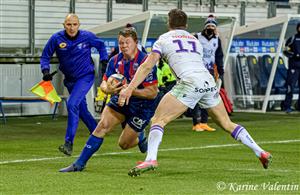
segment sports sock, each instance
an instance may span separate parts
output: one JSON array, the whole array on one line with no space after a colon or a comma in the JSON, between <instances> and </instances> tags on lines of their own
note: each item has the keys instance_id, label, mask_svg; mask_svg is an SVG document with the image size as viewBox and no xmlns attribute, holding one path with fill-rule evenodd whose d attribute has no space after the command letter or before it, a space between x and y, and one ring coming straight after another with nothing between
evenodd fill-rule
<instances>
[{"instance_id":1,"label":"sports sock","mask_svg":"<svg viewBox=\"0 0 300 195\"><path fill-rule=\"evenodd\" d=\"M260 157L261 152L265 151L259 146L256 143L250 135L245 128L239 125L238 125L231 134L231 135L235 140L240 141L245 145L252 149L255 153L257 157Z\"/></svg>"},{"instance_id":2,"label":"sports sock","mask_svg":"<svg viewBox=\"0 0 300 195\"><path fill-rule=\"evenodd\" d=\"M159 146L162 140L164 130L161 126L157 125L153 125L150 129L150 131L148 139L148 147L147 156L145 160L145 161L156 160L157 160L157 154Z\"/></svg>"},{"instance_id":3,"label":"sports sock","mask_svg":"<svg viewBox=\"0 0 300 195\"><path fill-rule=\"evenodd\" d=\"M139 144L144 140L145 136L145 130L144 130L141 132L140 133L138 137L139 142L137 143Z\"/></svg>"},{"instance_id":4,"label":"sports sock","mask_svg":"<svg viewBox=\"0 0 300 195\"><path fill-rule=\"evenodd\" d=\"M79 157L75 162L74 164L78 165L82 167L84 167L85 166L87 162L95 152L99 149L103 142L103 138L100 138L93 135L90 135L90 136L83 149Z\"/></svg>"}]
</instances>

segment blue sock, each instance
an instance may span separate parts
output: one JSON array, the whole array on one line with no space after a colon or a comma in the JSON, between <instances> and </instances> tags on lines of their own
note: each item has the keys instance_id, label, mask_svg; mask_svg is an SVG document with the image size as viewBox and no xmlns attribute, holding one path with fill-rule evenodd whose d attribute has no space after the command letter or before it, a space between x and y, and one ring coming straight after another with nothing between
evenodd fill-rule
<instances>
[{"instance_id":1,"label":"blue sock","mask_svg":"<svg viewBox=\"0 0 300 195\"><path fill-rule=\"evenodd\" d=\"M139 142L137 143L140 143L144 140L145 136L145 130L144 130L141 132L140 133L138 137Z\"/></svg>"},{"instance_id":2,"label":"blue sock","mask_svg":"<svg viewBox=\"0 0 300 195\"><path fill-rule=\"evenodd\" d=\"M103 138L99 138L93 135L90 135L90 136L83 149L78 159L76 160L74 164L83 167L85 166L87 162L95 152L99 149L103 142Z\"/></svg>"},{"instance_id":3,"label":"blue sock","mask_svg":"<svg viewBox=\"0 0 300 195\"><path fill-rule=\"evenodd\" d=\"M139 142L138 143L139 150L143 153L147 152L148 146L147 140L145 134L145 130L144 130L141 132L140 133L138 137Z\"/></svg>"}]
</instances>

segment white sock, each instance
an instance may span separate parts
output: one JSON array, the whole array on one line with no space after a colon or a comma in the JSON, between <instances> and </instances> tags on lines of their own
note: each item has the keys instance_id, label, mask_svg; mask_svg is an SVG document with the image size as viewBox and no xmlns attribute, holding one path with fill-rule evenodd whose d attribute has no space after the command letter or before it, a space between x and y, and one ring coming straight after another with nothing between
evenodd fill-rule
<instances>
[{"instance_id":1,"label":"white sock","mask_svg":"<svg viewBox=\"0 0 300 195\"><path fill-rule=\"evenodd\" d=\"M250 135L245 128L239 125L235 129L232 133L232 137L238 141L240 141L245 145L249 147L249 148L253 150L257 157L260 157L261 153L262 152L264 151L261 147L256 144L256 143Z\"/></svg>"},{"instance_id":2,"label":"white sock","mask_svg":"<svg viewBox=\"0 0 300 195\"><path fill-rule=\"evenodd\" d=\"M163 128L157 125L155 125L150 128L150 131L148 139L148 148L147 155L145 161L156 160L157 160L157 155L159 146L162 140L164 130L163 129Z\"/></svg>"}]
</instances>

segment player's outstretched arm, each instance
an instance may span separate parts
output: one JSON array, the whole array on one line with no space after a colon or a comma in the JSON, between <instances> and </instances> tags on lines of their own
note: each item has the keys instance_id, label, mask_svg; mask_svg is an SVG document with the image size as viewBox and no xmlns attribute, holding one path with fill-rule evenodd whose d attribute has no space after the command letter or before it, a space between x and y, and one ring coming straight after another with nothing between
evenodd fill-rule
<instances>
[{"instance_id":1,"label":"player's outstretched arm","mask_svg":"<svg viewBox=\"0 0 300 195\"><path fill-rule=\"evenodd\" d=\"M148 86L142 89L137 89L133 90L132 95L143 99L153 99L157 96L158 92L158 88L156 83L155 85Z\"/></svg>"},{"instance_id":2,"label":"player's outstretched arm","mask_svg":"<svg viewBox=\"0 0 300 195\"><path fill-rule=\"evenodd\" d=\"M130 97L131 97L133 90L134 90L144 81L146 77L152 70L152 69L158 61L160 57L161 56L157 53L152 52L147 58L144 63L140 65L134 76L134 77L128 86L128 87L121 90L118 102L120 106L123 106L126 102L126 105L128 105Z\"/></svg>"}]
</instances>

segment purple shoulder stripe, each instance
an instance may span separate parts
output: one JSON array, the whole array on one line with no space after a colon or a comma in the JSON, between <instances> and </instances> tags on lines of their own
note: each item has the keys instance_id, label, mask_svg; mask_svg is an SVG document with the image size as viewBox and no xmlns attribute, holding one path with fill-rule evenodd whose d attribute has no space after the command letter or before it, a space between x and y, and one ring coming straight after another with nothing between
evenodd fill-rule
<instances>
[{"instance_id":1,"label":"purple shoulder stripe","mask_svg":"<svg viewBox=\"0 0 300 195\"><path fill-rule=\"evenodd\" d=\"M160 55L161 55L161 52L157 50L152 50L152 52L157 53Z\"/></svg>"}]
</instances>

